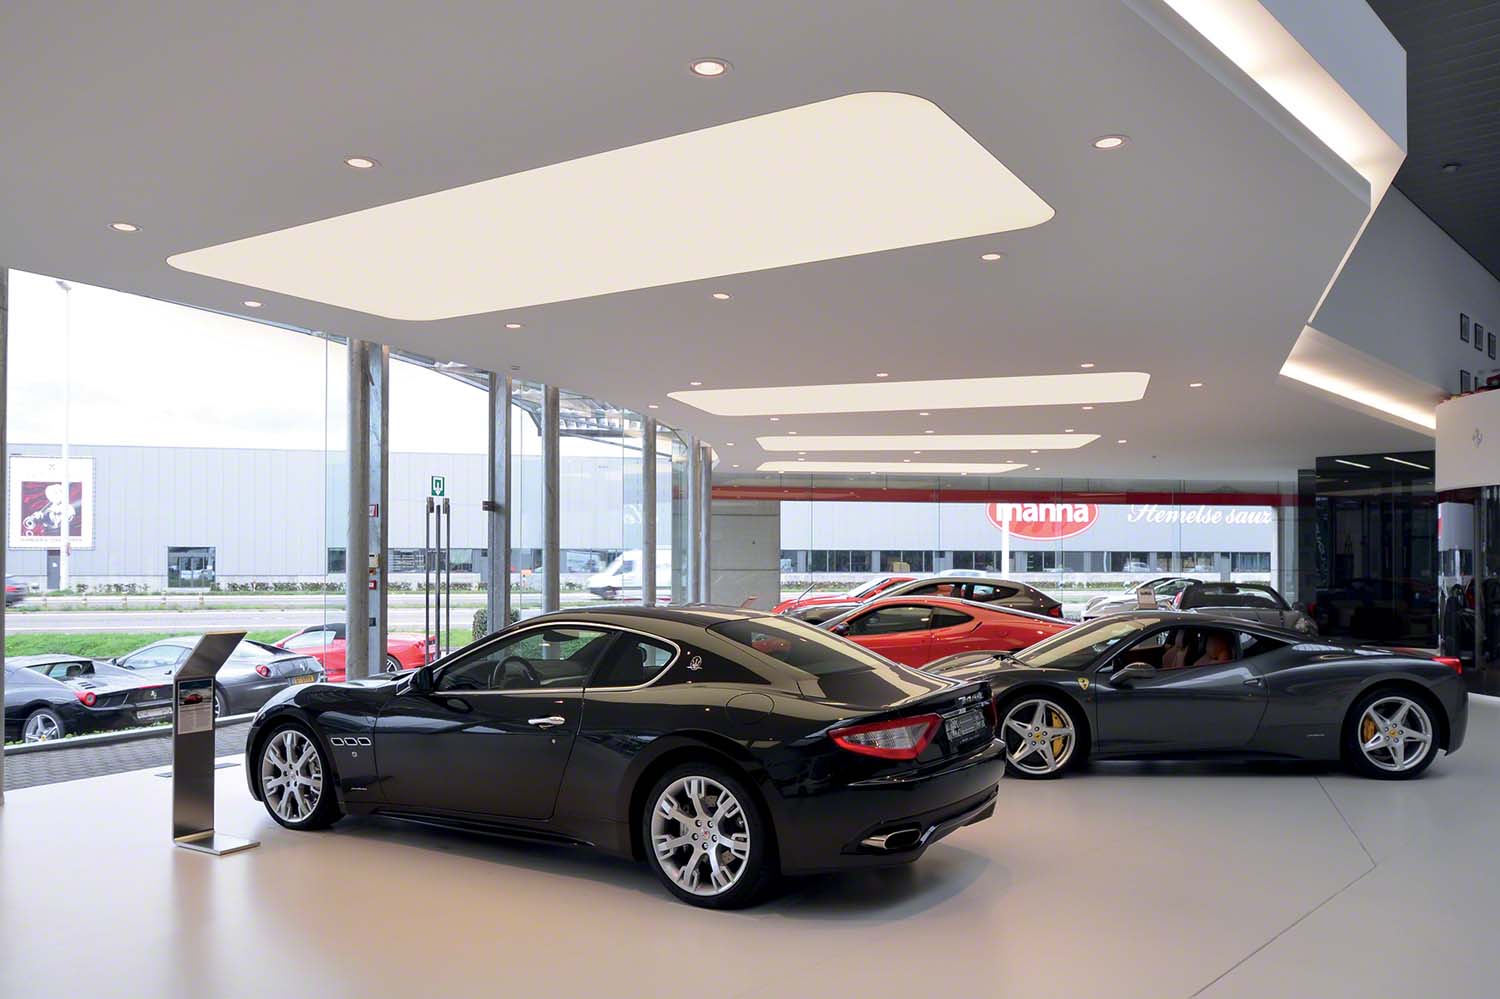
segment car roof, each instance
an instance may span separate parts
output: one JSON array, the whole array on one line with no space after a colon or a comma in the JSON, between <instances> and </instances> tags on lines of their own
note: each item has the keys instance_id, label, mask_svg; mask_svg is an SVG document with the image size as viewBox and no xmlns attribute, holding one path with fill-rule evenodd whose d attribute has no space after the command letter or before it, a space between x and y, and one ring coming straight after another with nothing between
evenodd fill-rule
<instances>
[{"instance_id":1,"label":"car roof","mask_svg":"<svg viewBox=\"0 0 1500 999\"><path fill-rule=\"evenodd\" d=\"M1088 627L1123 618L1151 618L1155 624L1218 628L1240 632L1251 632L1299 643L1327 640L1243 618L1222 614L1188 611L1140 609L1126 611L1097 618L1079 627Z\"/></svg>"},{"instance_id":2,"label":"car roof","mask_svg":"<svg viewBox=\"0 0 1500 999\"><path fill-rule=\"evenodd\" d=\"M706 628L726 621L778 617L765 611L707 604L692 604L645 607L638 605L620 604L616 605L591 605L585 608L567 608L526 619L520 623L528 625L553 620L594 620L604 623L628 624L633 621L660 621Z\"/></svg>"},{"instance_id":3,"label":"car roof","mask_svg":"<svg viewBox=\"0 0 1500 999\"><path fill-rule=\"evenodd\" d=\"M947 596L925 595L913 595L878 596L863 603L851 605L851 610L867 611L873 608L898 604L917 604L972 609L1057 623L1059 619L1033 612L987 602Z\"/></svg>"}]
</instances>

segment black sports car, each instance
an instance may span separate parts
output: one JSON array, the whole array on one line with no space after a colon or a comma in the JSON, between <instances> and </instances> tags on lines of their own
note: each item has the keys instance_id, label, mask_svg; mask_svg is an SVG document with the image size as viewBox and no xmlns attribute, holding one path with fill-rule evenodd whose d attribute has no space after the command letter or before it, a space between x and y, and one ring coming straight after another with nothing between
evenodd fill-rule
<instances>
[{"instance_id":1,"label":"black sports car","mask_svg":"<svg viewBox=\"0 0 1500 999\"><path fill-rule=\"evenodd\" d=\"M618 607L556 613L526 620L425 667L392 678L294 688L275 696L259 713L248 736L246 769L251 792L280 824L297 830L328 826L344 813L379 813L429 823L592 847L646 860L675 897L700 906L726 908L749 904L772 876L909 862L954 829L991 816L1003 767L988 684L933 677L895 664L809 625L764 613L734 609Z\"/></svg>"},{"instance_id":2,"label":"black sports car","mask_svg":"<svg viewBox=\"0 0 1500 999\"><path fill-rule=\"evenodd\" d=\"M253 711L259 708L275 693L289 686L326 680L325 670L315 658L245 638L234 650L214 678L213 710L216 717ZM115 665L144 677L154 677L160 682L170 682L178 666L187 658L199 638L185 636L160 640L113 660Z\"/></svg>"},{"instance_id":3,"label":"black sports car","mask_svg":"<svg viewBox=\"0 0 1500 999\"><path fill-rule=\"evenodd\" d=\"M4 740L42 741L94 731L161 722L171 718L171 687L154 680L141 678L109 664L75 656L55 655L28 655L5 659Z\"/></svg>"},{"instance_id":4,"label":"black sports car","mask_svg":"<svg viewBox=\"0 0 1500 999\"><path fill-rule=\"evenodd\" d=\"M925 672L992 683L1009 772L1021 777L1056 777L1090 758L1258 756L1347 762L1356 772L1376 778L1407 779L1421 775L1441 749L1454 753L1463 742L1467 720L1467 693L1456 662L1413 652L1337 643L1231 618L1213 618L1200 613L1147 612L1111 616L1067 630L1014 654L969 653L929 664Z\"/></svg>"}]
</instances>

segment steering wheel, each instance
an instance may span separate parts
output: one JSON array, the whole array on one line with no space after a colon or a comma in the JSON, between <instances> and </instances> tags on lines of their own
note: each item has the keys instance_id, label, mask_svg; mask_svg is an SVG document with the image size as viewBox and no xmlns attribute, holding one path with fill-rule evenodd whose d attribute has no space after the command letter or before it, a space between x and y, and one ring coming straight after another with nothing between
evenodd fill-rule
<instances>
[{"instance_id":1,"label":"steering wheel","mask_svg":"<svg viewBox=\"0 0 1500 999\"><path fill-rule=\"evenodd\" d=\"M502 683L498 686L503 686L503 679L509 668L513 663L519 666L521 671L531 684L538 687L542 685L542 678L529 661L522 657L513 655L507 657L500 663L498 668L501 675Z\"/></svg>"}]
</instances>

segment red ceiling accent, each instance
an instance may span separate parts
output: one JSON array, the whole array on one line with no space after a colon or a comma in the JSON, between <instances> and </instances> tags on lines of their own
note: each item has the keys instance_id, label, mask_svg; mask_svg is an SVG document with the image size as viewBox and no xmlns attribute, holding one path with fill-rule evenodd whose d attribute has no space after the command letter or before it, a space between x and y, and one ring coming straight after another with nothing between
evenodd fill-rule
<instances>
[{"instance_id":1,"label":"red ceiling accent","mask_svg":"<svg viewBox=\"0 0 1500 999\"><path fill-rule=\"evenodd\" d=\"M1061 502L1133 505L1149 504L1178 505L1296 507L1299 500L1295 494L1150 491L1146 490L1102 491L1085 490L1037 491L974 489L942 489L927 487L897 487L783 486L719 484L712 487L713 499L805 501L850 501L884 503L930 503Z\"/></svg>"}]
</instances>

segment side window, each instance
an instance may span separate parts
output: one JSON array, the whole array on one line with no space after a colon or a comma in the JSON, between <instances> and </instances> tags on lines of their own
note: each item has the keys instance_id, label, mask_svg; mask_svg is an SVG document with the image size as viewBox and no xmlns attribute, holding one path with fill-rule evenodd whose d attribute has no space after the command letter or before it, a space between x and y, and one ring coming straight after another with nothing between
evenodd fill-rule
<instances>
[{"instance_id":1,"label":"side window","mask_svg":"<svg viewBox=\"0 0 1500 999\"><path fill-rule=\"evenodd\" d=\"M187 650L174 646L159 646L139 651L124 660L122 664L131 669L143 669L170 667L177 665L187 654Z\"/></svg>"},{"instance_id":2,"label":"side window","mask_svg":"<svg viewBox=\"0 0 1500 999\"><path fill-rule=\"evenodd\" d=\"M926 630L930 625L932 614L931 608L917 605L894 605L879 608L851 621L849 631L850 635L877 635Z\"/></svg>"},{"instance_id":3,"label":"side window","mask_svg":"<svg viewBox=\"0 0 1500 999\"><path fill-rule=\"evenodd\" d=\"M326 630L318 630L300 634L286 640L283 646L289 649L304 649L321 648L329 644L333 634Z\"/></svg>"},{"instance_id":4,"label":"side window","mask_svg":"<svg viewBox=\"0 0 1500 999\"><path fill-rule=\"evenodd\" d=\"M931 627L935 629L953 627L966 624L974 620L968 615L955 610L944 608L936 608L933 612Z\"/></svg>"},{"instance_id":5,"label":"side window","mask_svg":"<svg viewBox=\"0 0 1500 999\"><path fill-rule=\"evenodd\" d=\"M612 634L602 630L572 627L534 629L475 650L444 668L436 684L438 691L476 691L582 687L594 663L611 640Z\"/></svg>"},{"instance_id":6,"label":"side window","mask_svg":"<svg viewBox=\"0 0 1500 999\"><path fill-rule=\"evenodd\" d=\"M623 632L614 644L588 684L591 687L634 687L648 683L657 678L675 658L676 650L662 642Z\"/></svg>"},{"instance_id":7,"label":"side window","mask_svg":"<svg viewBox=\"0 0 1500 999\"><path fill-rule=\"evenodd\" d=\"M1242 658L1265 655L1287 647L1288 643L1265 637L1248 633L1241 633L1237 636L1240 647L1240 654Z\"/></svg>"},{"instance_id":8,"label":"side window","mask_svg":"<svg viewBox=\"0 0 1500 999\"><path fill-rule=\"evenodd\" d=\"M990 584L977 583L971 585L970 599L981 602L989 602L1009 599L1015 596L1018 592L1017 588Z\"/></svg>"}]
</instances>

